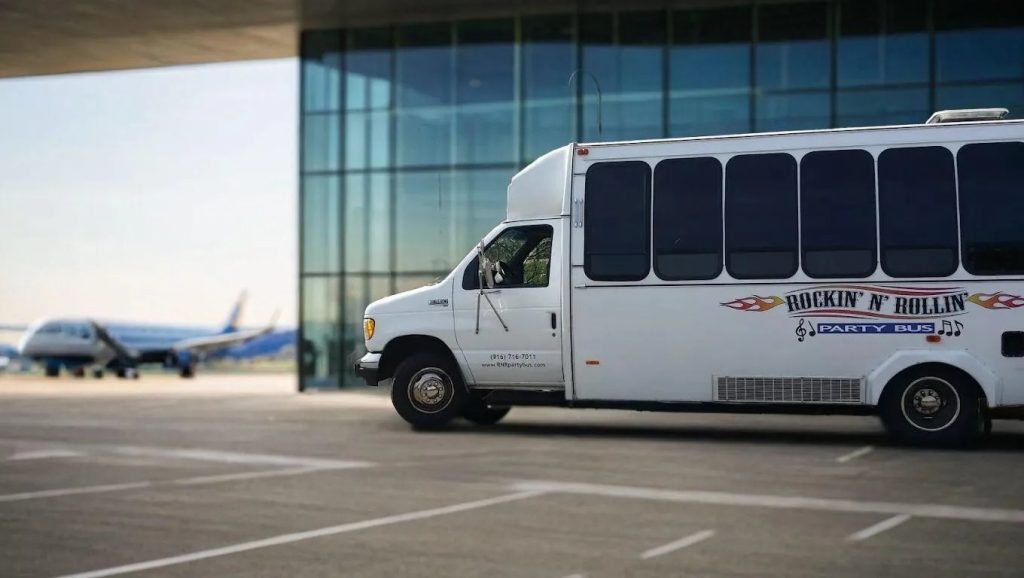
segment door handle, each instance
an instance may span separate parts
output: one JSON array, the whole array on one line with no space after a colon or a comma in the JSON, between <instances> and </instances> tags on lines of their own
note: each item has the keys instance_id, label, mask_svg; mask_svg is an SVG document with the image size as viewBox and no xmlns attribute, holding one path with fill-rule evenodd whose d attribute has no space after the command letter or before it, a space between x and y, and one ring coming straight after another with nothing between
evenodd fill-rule
<instances>
[{"instance_id":1,"label":"door handle","mask_svg":"<svg viewBox=\"0 0 1024 578\"><path fill-rule=\"evenodd\" d=\"M552 330L556 329L557 325L556 320L556 313L552 312L550 314L550 325Z\"/></svg>"}]
</instances>

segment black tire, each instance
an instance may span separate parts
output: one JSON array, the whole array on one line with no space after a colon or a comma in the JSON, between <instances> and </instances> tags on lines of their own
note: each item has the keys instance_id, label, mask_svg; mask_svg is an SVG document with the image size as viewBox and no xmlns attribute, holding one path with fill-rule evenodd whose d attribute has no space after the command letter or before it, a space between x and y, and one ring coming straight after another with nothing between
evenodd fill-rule
<instances>
[{"instance_id":1,"label":"black tire","mask_svg":"<svg viewBox=\"0 0 1024 578\"><path fill-rule=\"evenodd\" d=\"M101 379L104 377L104 373L103 369L94 369L92 373L93 373L93 377L96 379Z\"/></svg>"},{"instance_id":2,"label":"black tire","mask_svg":"<svg viewBox=\"0 0 1024 578\"><path fill-rule=\"evenodd\" d=\"M47 363L45 366L45 376L50 378L54 378L59 377L61 368L62 367L58 364Z\"/></svg>"},{"instance_id":3,"label":"black tire","mask_svg":"<svg viewBox=\"0 0 1024 578\"><path fill-rule=\"evenodd\" d=\"M483 426L487 426L496 424L504 418L509 412L511 408L507 406L488 406L485 401L478 399L473 399L463 408L462 416L469 421L475 424Z\"/></svg>"},{"instance_id":4,"label":"black tire","mask_svg":"<svg viewBox=\"0 0 1024 578\"><path fill-rule=\"evenodd\" d=\"M469 397L459 370L448 357L428 352L414 354L402 361L395 370L391 395L393 404L399 415L416 429L439 429L461 414Z\"/></svg>"},{"instance_id":5,"label":"black tire","mask_svg":"<svg viewBox=\"0 0 1024 578\"><path fill-rule=\"evenodd\" d=\"M884 390L879 403L879 411L884 425L891 436L899 442L913 445L939 447L960 447L976 441L985 430L983 393L975 381L965 373L945 365L925 364L904 371L891 380Z\"/></svg>"}]
</instances>

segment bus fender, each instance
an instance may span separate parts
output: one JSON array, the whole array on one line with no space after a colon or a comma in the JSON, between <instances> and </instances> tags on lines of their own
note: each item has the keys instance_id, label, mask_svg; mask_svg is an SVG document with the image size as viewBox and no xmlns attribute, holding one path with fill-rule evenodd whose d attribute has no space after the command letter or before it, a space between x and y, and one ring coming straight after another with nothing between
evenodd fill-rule
<instances>
[{"instance_id":1,"label":"bus fender","mask_svg":"<svg viewBox=\"0 0 1024 578\"><path fill-rule=\"evenodd\" d=\"M959 369L970 375L980 386L984 392L990 407L998 405L999 380L994 372L965 350L902 350L893 354L867 376L868 397L873 405L878 405L883 390L892 378L907 368L924 363L942 363Z\"/></svg>"}]
</instances>

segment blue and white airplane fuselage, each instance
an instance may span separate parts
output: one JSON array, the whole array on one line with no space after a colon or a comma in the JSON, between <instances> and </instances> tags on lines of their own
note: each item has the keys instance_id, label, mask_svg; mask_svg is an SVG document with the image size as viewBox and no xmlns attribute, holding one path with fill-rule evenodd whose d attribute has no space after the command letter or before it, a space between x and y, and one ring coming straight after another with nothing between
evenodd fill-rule
<instances>
[{"instance_id":1,"label":"blue and white airplane fuselage","mask_svg":"<svg viewBox=\"0 0 1024 578\"><path fill-rule=\"evenodd\" d=\"M81 374L87 366L94 366L97 375L102 375L102 370L108 368L136 375L135 368L141 363L160 363L178 368L183 377L192 377L194 370L194 363L207 355L229 347L246 343L273 330L273 322L263 329L239 329L238 325L244 300L244 292L232 310L224 326L218 329L115 322L101 322L90 319L48 319L35 323L26 330L18 349L22 356L44 363L47 375L56 376L63 367Z\"/></svg>"}]
</instances>

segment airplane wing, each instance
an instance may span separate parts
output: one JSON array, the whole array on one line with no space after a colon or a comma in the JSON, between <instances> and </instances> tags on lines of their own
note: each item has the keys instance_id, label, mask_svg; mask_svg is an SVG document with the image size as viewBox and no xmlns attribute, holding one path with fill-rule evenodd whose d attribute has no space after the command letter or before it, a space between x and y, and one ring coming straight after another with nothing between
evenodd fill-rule
<instances>
[{"instance_id":1,"label":"airplane wing","mask_svg":"<svg viewBox=\"0 0 1024 578\"><path fill-rule=\"evenodd\" d=\"M259 329L237 331L207 336L184 339L172 345L171 350L175 352L187 351L191 353L205 354L221 349L246 343L273 331L277 315L275 314L274 318L266 327Z\"/></svg>"},{"instance_id":2,"label":"airplane wing","mask_svg":"<svg viewBox=\"0 0 1024 578\"><path fill-rule=\"evenodd\" d=\"M139 351L125 346L112 336L108 330L102 325L90 319L89 321L99 340L112 349L119 357L133 360L137 359L140 355Z\"/></svg>"},{"instance_id":3,"label":"airplane wing","mask_svg":"<svg viewBox=\"0 0 1024 578\"><path fill-rule=\"evenodd\" d=\"M1 324L0 325L0 331L22 332L28 329L27 325L2 324Z\"/></svg>"}]
</instances>

